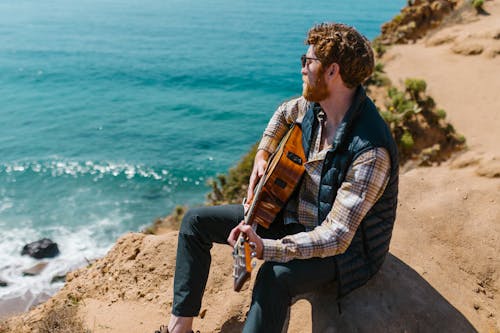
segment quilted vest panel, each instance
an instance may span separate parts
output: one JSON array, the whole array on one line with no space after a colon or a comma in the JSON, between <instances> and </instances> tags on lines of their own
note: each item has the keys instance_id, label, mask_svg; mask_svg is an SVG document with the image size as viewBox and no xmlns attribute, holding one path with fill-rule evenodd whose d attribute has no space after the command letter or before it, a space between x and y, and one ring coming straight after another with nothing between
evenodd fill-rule
<instances>
[{"instance_id":1,"label":"quilted vest panel","mask_svg":"<svg viewBox=\"0 0 500 333\"><path fill-rule=\"evenodd\" d=\"M360 86L357 90L353 103L338 128L331 148L328 152L324 161L318 199L318 225L325 219L332 207L338 190L345 178L348 169L354 160L361 154L376 147L386 148L391 158L391 175L387 186L381 197L370 210L360 224L350 245L345 252L336 256L338 295L340 297L365 284L380 268L388 251L396 214L398 187L398 177L399 169L397 147L386 124L379 114L374 104L366 95L364 89ZM303 138L303 145L307 155L311 146L312 133L317 130L318 123L316 115L320 108L319 104L312 103L307 111L302 122Z\"/></svg>"}]
</instances>

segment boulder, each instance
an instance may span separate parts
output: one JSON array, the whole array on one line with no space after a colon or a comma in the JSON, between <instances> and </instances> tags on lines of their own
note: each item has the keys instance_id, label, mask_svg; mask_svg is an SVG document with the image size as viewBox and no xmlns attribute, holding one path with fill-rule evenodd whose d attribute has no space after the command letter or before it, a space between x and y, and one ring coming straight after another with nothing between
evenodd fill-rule
<instances>
[{"instance_id":1,"label":"boulder","mask_svg":"<svg viewBox=\"0 0 500 333\"><path fill-rule=\"evenodd\" d=\"M22 250L21 255L28 255L32 257L37 259L48 258L53 258L59 254L58 244L49 239L45 238L40 240L30 243L24 246Z\"/></svg>"},{"instance_id":2,"label":"boulder","mask_svg":"<svg viewBox=\"0 0 500 333\"><path fill-rule=\"evenodd\" d=\"M0 280L0 287L7 287L8 285L8 283L2 280Z\"/></svg>"},{"instance_id":3,"label":"boulder","mask_svg":"<svg viewBox=\"0 0 500 333\"><path fill-rule=\"evenodd\" d=\"M454 53L467 56L478 55L482 53L484 49L484 46L478 43L474 42L469 42L463 41L465 42L460 42L453 45L451 49Z\"/></svg>"},{"instance_id":4,"label":"boulder","mask_svg":"<svg viewBox=\"0 0 500 333\"><path fill-rule=\"evenodd\" d=\"M54 276L51 280L51 284L55 283L64 282L66 281L66 275L58 275Z\"/></svg>"}]
</instances>

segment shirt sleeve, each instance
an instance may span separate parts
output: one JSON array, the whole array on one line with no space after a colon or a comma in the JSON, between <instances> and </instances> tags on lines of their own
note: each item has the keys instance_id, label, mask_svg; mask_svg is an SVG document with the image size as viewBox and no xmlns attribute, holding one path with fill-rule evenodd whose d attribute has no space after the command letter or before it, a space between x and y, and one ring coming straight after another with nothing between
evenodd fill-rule
<instances>
[{"instance_id":1,"label":"shirt sleeve","mask_svg":"<svg viewBox=\"0 0 500 333\"><path fill-rule=\"evenodd\" d=\"M263 136L258 146L258 150L264 150L272 154L276 149L281 139L286 133L292 123L296 122L302 118L307 108L307 102L302 96L283 103L279 106L273 115L264 131Z\"/></svg>"},{"instance_id":2,"label":"shirt sleeve","mask_svg":"<svg viewBox=\"0 0 500 333\"><path fill-rule=\"evenodd\" d=\"M264 239L263 259L267 261L285 262L295 259L305 259L315 257L327 257L343 253L349 246L359 225L367 213L384 192L390 177L390 157L386 148L375 148L360 155L353 163L349 169L345 179L339 189L331 210L324 221L311 231L290 235L278 240Z\"/></svg>"}]
</instances>

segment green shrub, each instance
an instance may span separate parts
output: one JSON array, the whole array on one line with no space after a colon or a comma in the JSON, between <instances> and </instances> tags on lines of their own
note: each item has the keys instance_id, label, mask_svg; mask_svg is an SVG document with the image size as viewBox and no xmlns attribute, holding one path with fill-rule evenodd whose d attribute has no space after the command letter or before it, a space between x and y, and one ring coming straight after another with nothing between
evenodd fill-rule
<instances>
[{"instance_id":1,"label":"green shrub","mask_svg":"<svg viewBox=\"0 0 500 333\"><path fill-rule=\"evenodd\" d=\"M484 0L472 0L472 5L475 9L479 11L480 9L481 11L483 4L484 6Z\"/></svg>"},{"instance_id":2,"label":"green shrub","mask_svg":"<svg viewBox=\"0 0 500 333\"><path fill-rule=\"evenodd\" d=\"M374 67L374 72L384 73L384 64L380 62L377 62Z\"/></svg>"},{"instance_id":3,"label":"green shrub","mask_svg":"<svg viewBox=\"0 0 500 333\"><path fill-rule=\"evenodd\" d=\"M461 145L465 144L466 140L465 136L461 134L458 134L457 133L456 138L459 144L463 144Z\"/></svg>"},{"instance_id":4,"label":"green shrub","mask_svg":"<svg viewBox=\"0 0 500 333\"><path fill-rule=\"evenodd\" d=\"M245 196L250 175L253 168L253 163L258 146L257 142L244 157L240 161L237 165L229 170L228 175L224 175L222 174L217 176L217 180L211 179L207 183L212 187L212 191L207 195L208 204L215 205L225 203L241 203L241 201Z\"/></svg>"},{"instance_id":5,"label":"green shrub","mask_svg":"<svg viewBox=\"0 0 500 333\"><path fill-rule=\"evenodd\" d=\"M381 39L375 39L373 40L372 45L373 50L374 50L377 57L382 57L387 50L387 46L383 44L380 40Z\"/></svg>"},{"instance_id":6,"label":"green shrub","mask_svg":"<svg viewBox=\"0 0 500 333\"><path fill-rule=\"evenodd\" d=\"M402 22L404 17L403 14L399 13L400 14L395 15L392 21L397 24L401 23Z\"/></svg>"},{"instance_id":7,"label":"green shrub","mask_svg":"<svg viewBox=\"0 0 500 333\"><path fill-rule=\"evenodd\" d=\"M406 91L410 94L413 100L416 101L420 99L420 94L421 94L425 93L427 86L425 81L420 79L413 78L409 78L405 80L405 87Z\"/></svg>"},{"instance_id":8,"label":"green shrub","mask_svg":"<svg viewBox=\"0 0 500 333\"><path fill-rule=\"evenodd\" d=\"M413 148L413 147L415 143L413 137L410 132L406 131L405 131L402 136L400 140L400 141L402 148L409 150L409 149Z\"/></svg>"},{"instance_id":9,"label":"green shrub","mask_svg":"<svg viewBox=\"0 0 500 333\"><path fill-rule=\"evenodd\" d=\"M142 230L142 233L147 234L157 234L159 230L163 228L173 230L179 230L182 220L184 216L187 211L188 207L186 206L177 205L168 216L161 218L157 218L153 223Z\"/></svg>"},{"instance_id":10,"label":"green shrub","mask_svg":"<svg viewBox=\"0 0 500 333\"><path fill-rule=\"evenodd\" d=\"M379 112L382 117L386 123L390 124L395 122L397 118L393 112L387 111L379 110Z\"/></svg>"},{"instance_id":11,"label":"green shrub","mask_svg":"<svg viewBox=\"0 0 500 333\"><path fill-rule=\"evenodd\" d=\"M373 85L378 86L376 87L386 86L390 84L390 80L389 79L384 73L384 67L382 63L378 62L377 62L374 68L374 70L372 74L365 83L366 86Z\"/></svg>"},{"instance_id":12,"label":"green shrub","mask_svg":"<svg viewBox=\"0 0 500 333\"><path fill-rule=\"evenodd\" d=\"M417 103L406 97L404 92L398 90L397 88L391 87L388 91L388 95L390 99L390 102L388 106L389 111L394 111L399 114L401 114L401 116L406 118L420 112L420 109Z\"/></svg>"},{"instance_id":13,"label":"green shrub","mask_svg":"<svg viewBox=\"0 0 500 333\"><path fill-rule=\"evenodd\" d=\"M439 119L445 119L446 117L446 111L442 109L438 109L434 111L434 112Z\"/></svg>"},{"instance_id":14,"label":"green shrub","mask_svg":"<svg viewBox=\"0 0 500 333\"><path fill-rule=\"evenodd\" d=\"M432 163L444 161L451 152L461 149L465 142L465 138L456 133L452 125L445 122L446 112L442 109L436 109L436 104L430 96L425 95L426 87L425 81L419 79L412 78L405 80L405 90L401 91L394 87L387 89L386 110L379 110L380 115L388 124L397 144L400 155L400 162L403 164L410 159L417 160L420 165L431 165Z\"/></svg>"}]
</instances>

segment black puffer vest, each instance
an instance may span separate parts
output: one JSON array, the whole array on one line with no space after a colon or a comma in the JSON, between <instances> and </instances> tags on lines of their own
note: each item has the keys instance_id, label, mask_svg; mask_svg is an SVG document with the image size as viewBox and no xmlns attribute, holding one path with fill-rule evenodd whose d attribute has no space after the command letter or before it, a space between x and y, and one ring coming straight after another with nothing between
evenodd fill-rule
<instances>
[{"instance_id":1,"label":"black puffer vest","mask_svg":"<svg viewBox=\"0 0 500 333\"><path fill-rule=\"evenodd\" d=\"M354 101L338 128L331 148L327 153L323 166L318 199L318 225L325 219L332 207L338 190L345 178L348 169L356 158L361 154L376 147L385 147L391 156L391 175L387 186L382 196L369 211L358 228L351 243L345 252L336 256L338 295L340 297L365 284L380 268L388 251L396 214L398 187L398 158L397 147L386 124L379 114L374 104L367 96L363 88L359 86L356 92ZM312 103L302 120L303 144L307 157L311 146L312 135L318 128L317 113L320 109L319 104Z\"/></svg>"}]
</instances>

